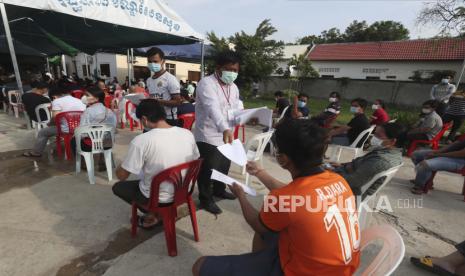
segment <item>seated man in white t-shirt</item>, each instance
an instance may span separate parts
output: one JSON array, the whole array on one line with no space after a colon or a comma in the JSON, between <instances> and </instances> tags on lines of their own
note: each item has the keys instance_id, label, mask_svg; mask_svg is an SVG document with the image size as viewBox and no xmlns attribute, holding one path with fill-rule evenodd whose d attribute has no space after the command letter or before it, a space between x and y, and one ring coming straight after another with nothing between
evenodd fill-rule
<instances>
[{"instance_id":1,"label":"seated man in white t-shirt","mask_svg":"<svg viewBox=\"0 0 465 276\"><path fill-rule=\"evenodd\" d=\"M177 127L173 127L166 122L166 112L162 105L154 99L147 99L142 101L137 107L136 112L137 117L148 132L139 135L132 140L129 147L128 153L122 164L116 169L116 175L121 182L116 183L113 187L114 194L130 204L134 201L140 205L146 205L149 201L152 180L154 176L166 169L184 163L198 159L200 155L193 134L188 130ZM174 192L174 188L172 184L168 183L161 183L159 191L159 204L167 204L173 202ZM138 222L139 227L146 229L151 229L160 222L157 214L152 214L148 213L142 217L139 217ZM133 181L127 181L130 174L139 175L142 179Z\"/></svg>"},{"instance_id":2,"label":"seated man in white t-shirt","mask_svg":"<svg viewBox=\"0 0 465 276\"><path fill-rule=\"evenodd\" d=\"M52 102L52 108L51 119L48 127L41 129L38 133L37 138L32 150L23 154L23 156L30 157L41 157L41 156L47 145L47 143L50 137L56 136L57 132L57 129L55 125L55 116L60 113L64 112L77 111L83 111L86 109L86 105L83 104L81 100L73 97L68 93L71 91L67 91L63 89L58 89L50 92L50 97L54 99ZM65 121L61 123L61 128L64 133L68 133L68 126Z\"/></svg>"}]
</instances>

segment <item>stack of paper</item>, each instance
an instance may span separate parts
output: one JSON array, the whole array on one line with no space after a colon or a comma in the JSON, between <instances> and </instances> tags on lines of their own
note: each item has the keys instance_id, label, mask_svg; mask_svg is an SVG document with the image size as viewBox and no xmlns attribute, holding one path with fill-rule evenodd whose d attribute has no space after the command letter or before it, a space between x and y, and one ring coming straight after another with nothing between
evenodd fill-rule
<instances>
[{"instance_id":1,"label":"stack of paper","mask_svg":"<svg viewBox=\"0 0 465 276\"><path fill-rule=\"evenodd\" d=\"M130 101L135 105L137 106L142 100L146 98L146 96L142 93L136 93L134 94L129 94L124 97L126 99Z\"/></svg>"},{"instance_id":2,"label":"stack of paper","mask_svg":"<svg viewBox=\"0 0 465 276\"><path fill-rule=\"evenodd\" d=\"M272 127L272 116L273 112L272 110L267 108L268 107L262 107L260 108L240 110L239 110L234 113L237 125L243 125L245 124L253 118L258 118L259 125L260 124L266 126L270 128Z\"/></svg>"},{"instance_id":3,"label":"stack of paper","mask_svg":"<svg viewBox=\"0 0 465 276\"><path fill-rule=\"evenodd\" d=\"M221 173L213 169L212 172L211 179L219 181L228 185L231 186L235 183L242 187L245 193L250 194L248 195L256 196L256 191L253 189L228 176Z\"/></svg>"},{"instance_id":4,"label":"stack of paper","mask_svg":"<svg viewBox=\"0 0 465 276\"><path fill-rule=\"evenodd\" d=\"M245 166L247 162L247 156L243 146L240 140L236 139L230 144L225 144L216 148L228 159L240 166Z\"/></svg>"}]
</instances>

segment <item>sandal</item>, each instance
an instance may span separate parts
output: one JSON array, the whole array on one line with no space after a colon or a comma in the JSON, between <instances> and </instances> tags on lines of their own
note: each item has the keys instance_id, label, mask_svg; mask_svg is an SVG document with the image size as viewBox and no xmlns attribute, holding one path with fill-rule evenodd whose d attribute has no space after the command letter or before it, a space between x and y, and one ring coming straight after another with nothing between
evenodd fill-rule
<instances>
[{"instance_id":1,"label":"sandal","mask_svg":"<svg viewBox=\"0 0 465 276\"><path fill-rule=\"evenodd\" d=\"M429 255L424 257L420 258L411 257L410 259L411 263L417 267L438 275L445 276L453 276L457 274L455 274L450 272L439 266L433 264L432 259Z\"/></svg>"},{"instance_id":2,"label":"sandal","mask_svg":"<svg viewBox=\"0 0 465 276\"><path fill-rule=\"evenodd\" d=\"M145 226L144 223L145 217L143 216L138 216L137 219L137 223L138 227L143 229L146 230L151 230L158 226L162 225L162 220L158 220L158 222L154 224L149 226Z\"/></svg>"},{"instance_id":3,"label":"sandal","mask_svg":"<svg viewBox=\"0 0 465 276\"><path fill-rule=\"evenodd\" d=\"M31 151L27 152L26 152L21 155L24 157L39 158L43 156L40 154L35 154Z\"/></svg>"},{"instance_id":4,"label":"sandal","mask_svg":"<svg viewBox=\"0 0 465 276\"><path fill-rule=\"evenodd\" d=\"M419 189L414 187L414 188L411 189L411 192L414 194L419 195L424 194L424 191L421 189Z\"/></svg>"}]
</instances>

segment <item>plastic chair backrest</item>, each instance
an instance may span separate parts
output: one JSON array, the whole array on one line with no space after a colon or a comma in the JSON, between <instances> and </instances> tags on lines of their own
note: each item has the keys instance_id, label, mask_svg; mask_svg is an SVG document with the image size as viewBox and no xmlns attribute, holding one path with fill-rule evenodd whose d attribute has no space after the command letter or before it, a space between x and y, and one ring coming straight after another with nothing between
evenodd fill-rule
<instances>
[{"instance_id":1,"label":"plastic chair backrest","mask_svg":"<svg viewBox=\"0 0 465 276\"><path fill-rule=\"evenodd\" d=\"M367 141L371 134L374 130L376 126L372 126L362 132L361 132L355 140L349 147L356 148L362 148L363 150L364 145ZM358 146L359 145L361 146Z\"/></svg>"},{"instance_id":2,"label":"plastic chair backrest","mask_svg":"<svg viewBox=\"0 0 465 276\"><path fill-rule=\"evenodd\" d=\"M110 95L106 95L104 99L104 104L107 108L111 108L111 103L113 99L114 98Z\"/></svg>"},{"instance_id":3,"label":"plastic chair backrest","mask_svg":"<svg viewBox=\"0 0 465 276\"><path fill-rule=\"evenodd\" d=\"M159 188L161 183L166 182L173 184L174 188L174 199L173 203L175 206L179 206L187 201L187 196L193 193L203 159L198 159L169 168L163 171L158 174L152 179L150 196L150 200L148 208L149 210L153 210L158 208L159 195Z\"/></svg>"},{"instance_id":4,"label":"plastic chair backrest","mask_svg":"<svg viewBox=\"0 0 465 276\"><path fill-rule=\"evenodd\" d=\"M55 117L55 122L57 129L57 135L59 136L65 133L63 131L61 128L61 121L65 121L68 126L68 130L70 130L65 134L74 134L74 130L78 127L80 123L80 119L83 112L81 111L72 111L68 112L64 112L58 113Z\"/></svg>"},{"instance_id":5,"label":"plastic chair backrest","mask_svg":"<svg viewBox=\"0 0 465 276\"><path fill-rule=\"evenodd\" d=\"M448 122L450 123L445 123L442 128L440 132L431 140L434 141L438 141L444 136L445 132L449 130L451 128L452 124L452 122Z\"/></svg>"},{"instance_id":6,"label":"plastic chair backrest","mask_svg":"<svg viewBox=\"0 0 465 276\"><path fill-rule=\"evenodd\" d=\"M72 96L76 98L81 99L84 95L84 91L80 90L73 90L71 93Z\"/></svg>"},{"instance_id":7,"label":"plastic chair backrest","mask_svg":"<svg viewBox=\"0 0 465 276\"><path fill-rule=\"evenodd\" d=\"M279 122L285 117L286 113L290 106L288 106L284 108L283 111L280 116L276 122L277 123Z\"/></svg>"},{"instance_id":8,"label":"plastic chair backrest","mask_svg":"<svg viewBox=\"0 0 465 276\"><path fill-rule=\"evenodd\" d=\"M99 153L104 152L104 138L111 134L111 141L114 141L114 135L115 129L111 125L101 124L89 124L91 125L80 126L75 129L74 133L77 141L81 141L81 140L85 134L91 141L92 145L92 153ZM77 151L78 153L82 152L81 143L77 142L76 145Z\"/></svg>"},{"instance_id":9,"label":"plastic chair backrest","mask_svg":"<svg viewBox=\"0 0 465 276\"><path fill-rule=\"evenodd\" d=\"M18 105L21 101L21 94L19 90L11 90L9 91L8 92L8 99L10 104L13 105Z\"/></svg>"},{"instance_id":10,"label":"plastic chair backrest","mask_svg":"<svg viewBox=\"0 0 465 276\"><path fill-rule=\"evenodd\" d=\"M181 120L182 120L183 126L183 128L187 129L192 130L192 127L195 120L195 113L185 113L187 114L178 115L178 119Z\"/></svg>"},{"instance_id":11,"label":"plastic chair backrest","mask_svg":"<svg viewBox=\"0 0 465 276\"><path fill-rule=\"evenodd\" d=\"M378 225L365 230L361 234L361 238L360 251L362 252L369 245L379 240L383 241L382 247L376 256L364 271L357 271L355 275L361 275L365 276L372 275L391 275L401 263L405 254L405 245L402 238L396 229L389 225Z\"/></svg>"},{"instance_id":12,"label":"plastic chair backrest","mask_svg":"<svg viewBox=\"0 0 465 276\"><path fill-rule=\"evenodd\" d=\"M37 123L41 124L45 123L49 123L51 119L50 109L51 107L51 103L46 103L48 104L41 104L37 106L36 105L35 112L37 120ZM44 114L45 112L46 116L46 119L44 120L41 119L41 113Z\"/></svg>"},{"instance_id":13,"label":"plastic chair backrest","mask_svg":"<svg viewBox=\"0 0 465 276\"><path fill-rule=\"evenodd\" d=\"M247 142L245 148L247 155L249 155L250 150L253 145L256 144L257 146L254 152L253 153L253 157L249 156L248 157L249 161L255 161L259 160L262 156L265 150L266 146L270 140L274 132L274 130L272 130L265 133L258 134L254 136L249 140Z\"/></svg>"}]
</instances>

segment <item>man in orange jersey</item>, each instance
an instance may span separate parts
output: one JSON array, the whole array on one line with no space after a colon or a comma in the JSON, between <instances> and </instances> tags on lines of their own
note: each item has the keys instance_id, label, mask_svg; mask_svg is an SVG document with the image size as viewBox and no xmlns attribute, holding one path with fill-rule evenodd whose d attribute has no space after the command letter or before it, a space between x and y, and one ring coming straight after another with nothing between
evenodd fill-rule
<instances>
[{"instance_id":1,"label":"man in orange jersey","mask_svg":"<svg viewBox=\"0 0 465 276\"><path fill-rule=\"evenodd\" d=\"M289 171L294 180L287 185L274 178L252 161L248 163L247 169L250 174L256 176L270 191L261 210L257 211L249 202L240 186L234 185L231 189L239 200L245 219L255 232L252 253L241 255L199 257L193 268L193 275L252 275L256 276L265 275L352 275L358 267L359 259L360 232L354 197L348 184L342 177L321 167L324 153L327 147L327 131L307 120L286 120L276 128L277 160L280 166Z\"/></svg>"}]
</instances>

